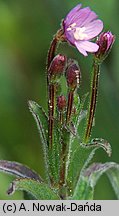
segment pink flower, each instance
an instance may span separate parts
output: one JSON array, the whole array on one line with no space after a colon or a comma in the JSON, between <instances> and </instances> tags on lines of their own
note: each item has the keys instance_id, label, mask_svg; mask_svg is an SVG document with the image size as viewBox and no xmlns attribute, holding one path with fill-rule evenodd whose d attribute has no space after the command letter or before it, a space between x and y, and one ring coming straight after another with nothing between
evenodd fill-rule
<instances>
[{"instance_id":1,"label":"pink flower","mask_svg":"<svg viewBox=\"0 0 119 216\"><path fill-rule=\"evenodd\" d=\"M92 52L90 53L97 52L99 48L98 44L89 41L94 38L102 31L103 27L103 23L101 20L97 19L97 16L95 12L91 11L89 7L83 8L81 8L81 4L78 4L76 7L71 10L63 21L63 23L64 33L67 40L70 44L76 47L79 51L81 53L85 56L89 55L86 53L88 52Z\"/></svg>"}]
</instances>

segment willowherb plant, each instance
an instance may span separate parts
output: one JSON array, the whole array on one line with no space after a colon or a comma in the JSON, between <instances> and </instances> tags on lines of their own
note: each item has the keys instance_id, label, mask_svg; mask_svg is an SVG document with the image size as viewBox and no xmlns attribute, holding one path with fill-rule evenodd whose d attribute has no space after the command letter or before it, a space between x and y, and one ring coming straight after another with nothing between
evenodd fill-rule
<instances>
[{"instance_id":1,"label":"willowherb plant","mask_svg":"<svg viewBox=\"0 0 119 216\"><path fill-rule=\"evenodd\" d=\"M19 163L1 160L0 163L0 170L14 175L18 178L12 182L7 192L8 194L12 194L17 190L23 190L24 192L25 198L30 199L52 200L59 199L69 199L86 200L93 199L95 185L103 173L107 174L119 200L119 165L113 162L101 163L93 163L91 166L90 163L97 149L103 148L110 157L111 155L111 146L106 140L99 138L90 139L96 108L98 87L100 71L100 67L102 63L107 56L111 49L115 39L111 32L101 32L103 28L103 22L97 18L97 14L88 7L82 9L80 4L71 10L61 24L61 29L57 32L52 41L48 52L47 63L47 78L48 100L48 117L42 107L35 102L29 100L29 107L36 121L40 134L41 141L43 146L46 178L44 180L36 173L27 167ZM88 94L85 94L84 97L80 98L80 92L81 70L76 60L67 57L62 54L56 54L59 43L67 43L77 48L79 52L85 56L89 53L93 53L92 75L91 84L91 90L87 110L84 109L85 100L87 99ZM61 79L63 76L66 81L67 93L63 94ZM80 121L85 120L85 128L82 135L80 133L82 125ZM94 42L89 41L98 36L97 40Z\"/></svg>"}]
</instances>

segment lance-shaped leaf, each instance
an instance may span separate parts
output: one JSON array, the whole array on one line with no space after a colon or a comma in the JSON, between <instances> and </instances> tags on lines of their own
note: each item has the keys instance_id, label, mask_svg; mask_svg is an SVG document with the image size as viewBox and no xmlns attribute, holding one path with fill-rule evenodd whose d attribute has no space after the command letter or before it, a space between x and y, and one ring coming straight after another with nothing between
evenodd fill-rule
<instances>
[{"instance_id":1,"label":"lance-shaped leaf","mask_svg":"<svg viewBox=\"0 0 119 216\"><path fill-rule=\"evenodd\" d=\"M52 149L49 149L49 157L50 173L51 171L50 175L54 177L53 178L56 184L58 183L59 179L60 162L61 144L61 132L58 128L55 122L54 133L54 137Z\"/></svg>"},{"instance_id":2,"label":"lance-shaped leaf","mask_svg":"<svg viewBox=\"0 0 119 216\"><path fill-rule=\"evenodd\" d=\"M13 181L10 186L7 192L8 195L12 195L16 190L22 190L27 192L32 195L35 199L40 200L59 200L60 198L53 190L44 183L41 183L32 179L18 179L14 181Z\"/></svg>"},{"instance_id":3,"label":"lance-shaped leaf","mask_svg":"<svg viewBox=\"0 0 119 216\"><path fill-rule=\"evenodd\" d=\"M84 168L86 168L89 163L93 157L97 149L102 148L105 150L109 157L110 155L111 157L111 147L109 143L105 140L101 139L96 138L98 139L93 139L91 143L87 145L86 144L78 145L78 148L76 145L76 148L70 153L70 157L68 170L67 177L67 182L69 189L70 194L71 196L73 192L75 187L76 187L80 174Z\"/></svg>"},{"instance_id":4,"label":"lance-shaped leaf","mask_svg":"<svg viewBox=\"0 0 119 216\"><path fill-rule=\"evenodd\" d=\"M41 141L43 145L44 157L46 169L45 171L47 181L49 181L48 168L48 157L47 159L48 153L47 143L48 139L48 120L47 116L45 112L42 108L42 107L37 104L37 103L33 101L29 101L28 104L29 104L29 108L37 124L38 129L40 134Z\"/></svg>"},{"instance_id":5,"label":"lance-shaped leaf","mask_svg":"<svg viewBox=\"0 0 119 216\"><path fill-rule=\"evenodd\" d=\"M46 114L42 107L37 104L36 102L32 101L28 101L29 107L30 110L33 115L33 116L35 119L39 130L42 143L45 145L45 149L47 145L48 129L48 119Z\"/></svg>"},{"instance_id":6,"label":"lance-shaped leaf","mask_svg":"<svg viewBox=\"0 0 119 216\"><path fill-rule=\"evenodd\" d=\"M15 175L16 177L27 178L34 179L40 182L42 181L41 177L34 171L29 168L28 167L16 162L13 162L4 160L0 160L0 171L8 173L12 175Z\"/></svg>"},{"instance_id":7,"label":"lance-shaped leaf","mask_svg":"<svg viewBox=\"0 0 119 216\"><path fill-rule=\"evenodd\" d=\"M74 192L74 194L72 198L75 199L82 200L80 199L88 200L93 199L94 193L94 189L97 182L101 176L105 173L106 173L109 178L110 181L117 197L118 200L119 198L119 164L117 164L113 162L108 162L103 164L101 163L95 163L93 164L82 173L80 177Z\"/></svg>"}]
</instances>

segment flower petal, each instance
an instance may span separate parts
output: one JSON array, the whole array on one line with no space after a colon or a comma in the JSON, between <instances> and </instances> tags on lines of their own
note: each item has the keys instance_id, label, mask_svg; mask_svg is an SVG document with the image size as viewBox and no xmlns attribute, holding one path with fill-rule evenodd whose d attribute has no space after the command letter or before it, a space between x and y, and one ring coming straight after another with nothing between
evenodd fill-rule
<instances>
[{"instance_id":1,"label":"flower petal","mask_svg":"<svg viewBox=\"0 0 119 216\"><path fill-rule=\"evenodd\" d=\"M68 40L68 42L72 45L74 45L75 41L75 39L73 35L73 32L71 31L65 31L65 35Z\"/></svg>"},{"instance_id":2,"label":"flower petal","mask_svg":"<svg viewBox=\"0 0 119 216\"><path fill-rule=\"evenodd\" d=\"M75 44L79 51L82 49L85 51L89 52L93 52L91 53L96 52L97 52L99 48L99 46L95 43L88 41L77 41L79 42L75 42Z\"/></svg>"},{"instance_id":3,"label":"flower petal","mask_svg":"<svg viewBox=\"0 0 119 216\"><path fill-rule=\"evenodd\" d=\"M75 46L76 46L79 52L85 56L88 56L87 52L82 48L81 47L79 42L75 42Z\"/></svg>"},{"instance_id":4,"label":"flower petal","mask_svg":"<svg viewBox=\"0 0 119 216\"><path fill-rule=\"evenodd\" d=\"M89 7L84 8L80 9L78 13L76 13L76 14L71 21L72 23L76 23L77 25L77 27L81 27L82 23L87 19L91 11Z\"/></svg>"},{"instance_id":5,"label":"flower petal","mask_svg":"<svg viewBox=\"0 0 119 216\"><path fill-rule=\"evenodd\" d=\"M69 22L66 24L70 25L72 18L74 18L75 14L77 14L77 13L80 9L82 5L83 4L79 4L71 10L68 14L64 20L65 22Z\"/></svg>"},{"instance_id":6,"label":"flower petal","mask_svg":"<svg viewBox=\"0 0 119 216\"><path fill-rule=\"evenodd\" d=\"M85 18L85 20L82 24L81 27L82 27L88 24L94 20L97 19L98 16L97 16L95 12L91 11L90 12L88 16L86 20Z\"/></svg>"},{"instance_id":7,"label":"flower petal","mask_svg":"<svg viewBox=\"0 0 119 216\"><path fill-rule=\"evenodd\" d=\"M103 27L103 22L100 20L96 20L94 21L93 21L89 23L86 25L85 26L85 32L84 32L87 36L87 40L89 40L95 37L102 31Z\"/></svg>"},{"instance_id":8,"label":"flower petal","mask_svg":"<svg viewBox=\"0 0 119 216\"><path fill-rule=\"evenodd\" d=\"M94 38L102 31L103 27L103 22L96 17L98 17L95 12L91 11L90 7L81 8L81 4L78 4L75 8L71 10L63 21L63 25L65 37L70 44L77 47L78 50L85 56L87 56L87 52L97 52L97 51L99 48L100 47L96 44L89 41Z\"/></svg>"}]
</instances>

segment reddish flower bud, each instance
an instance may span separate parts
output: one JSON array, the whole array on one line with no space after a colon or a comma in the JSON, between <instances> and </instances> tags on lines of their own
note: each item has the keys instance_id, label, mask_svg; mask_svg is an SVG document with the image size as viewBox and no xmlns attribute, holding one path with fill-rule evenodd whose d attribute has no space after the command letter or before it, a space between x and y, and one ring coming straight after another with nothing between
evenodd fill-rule
<instances>
[{"instance_id":1,"label":"reddish flower bud","mask_svg":"<svg viewBox=\"0 0 119 216\"><path fill-rule=\"evenodd\" d=\"M99 48L98 50L95 54L96 58L97 58L102 61L103 60L104 60L109 53L115 40L115 36L113 35L112 34L112 33L108 31L109 32L105 32L101 33L97 41L98 46L99 44Z\"/></svg>"},{"instance_id":2,"label":"reddish flower bud","mask_svg":"<svg viewBox=\"0 0 119 216\"><path fill-rule=\"evenodd\" d=\"M66 74L67 84L70 89L74 91L78 86L79 86L80 82L81 75L79 66L77 62L71 59L68 61L68 67L66 71Z\"/></svg>"},{"instance_id":3,"label":"reddish flower bud","mask_svg":"<svg viewBox=\"0 0 119 216\"><path fill-rule=\"evenodd\" d=\"M49 75L48 76L50 81L52 82L56 82L60 77L63 73L66 66L66 60L67 62L66 56L60 55L62 54L57 54L59 55L55 56L50 65L48 71Z\"/></svg>"},{"instance_id":4,"label":"reddish flower bud","mask_svg":"<svg viewBox=\"0 0 119 216\"><path fill-rule=\"evenodd\" d=\"M63 111L66 107L66 100L65 96L62 95L57 98L57 103L58 109L59 111Z\"/></svg>"}]
</instances>

